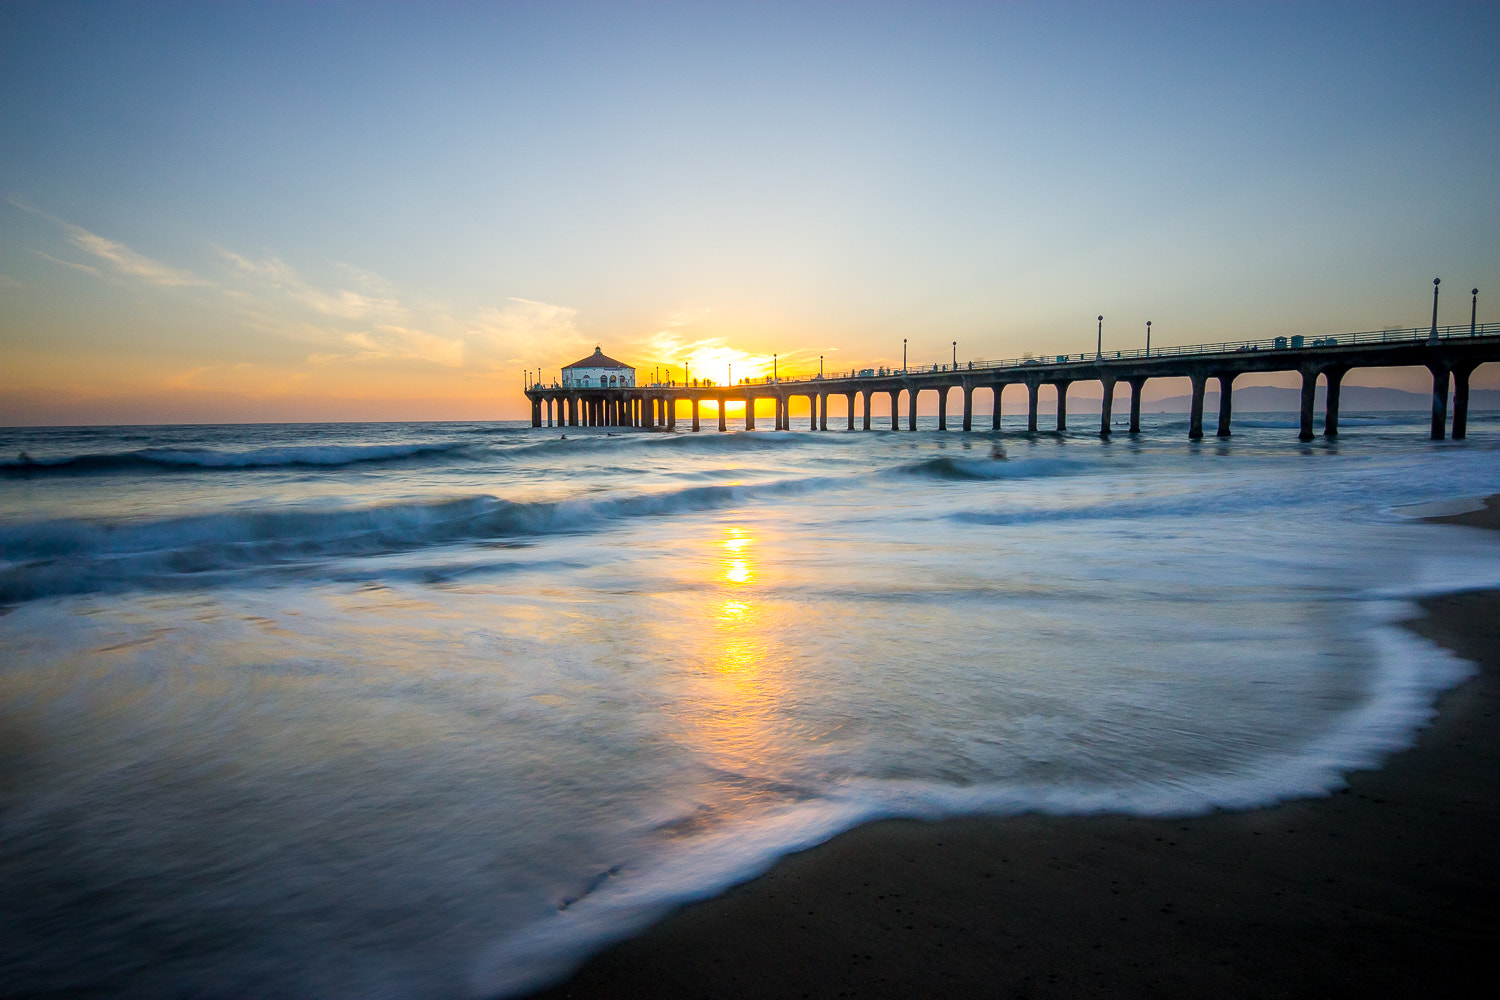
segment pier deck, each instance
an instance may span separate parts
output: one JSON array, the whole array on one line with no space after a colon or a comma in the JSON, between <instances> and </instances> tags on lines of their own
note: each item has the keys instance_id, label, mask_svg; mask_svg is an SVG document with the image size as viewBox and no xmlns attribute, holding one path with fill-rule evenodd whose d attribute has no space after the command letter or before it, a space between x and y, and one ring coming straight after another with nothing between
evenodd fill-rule
<instances>
[{"instance_id":1,"label":"pier deck","mask_svg":"<svg viewBox=\"0 0 1500 1000\"><path fill-rule=\"evenodd\" d=\"M1028 387L1028 430L1037 431L1040 386L1055 386L1057 396L1056 430L1067 430L1067 389L1076 382L1099 382L1103 390L1099 435L1111 435L1113 397L1118 382L1131 386L1129 432L1138 434L1142 386L1151 378L1189 378L1192 387L1189 438L1203 437L1204 395L1210 379L1219 387L1218 437L1231 436L1233 381L1243 374L1293 371L1302 375L1299 439L1313 440L1316 386L1321 377L1326 385L1324 435L1337 436L1340 386L1345 373L1356 368L1422 366L1433 374L1431 438L1447 437L1450 386L1452 391L1452 438L1465 438L1470 375L1479 364L1500 360L1500 322L1424 329L1386 330L1312 338L1295 337L1134 351L1099 352L890 369L866 369L812 377L744 380L734 385L652 384L620 389L578 389L538 384L528 387L533 426L612 426L675 429L681 405L686 403L694 432L701 428L700 403L716 403L718 430L727 431L727 403L744 403L744 428L756 429L756 401L775 401L774 429L790 430L790 399L801 396L810 399L809 430L828 430L828 397L843 396L847 399L847 430L856 430L856 403L862 400L860 430L872 429L872 399L879 394L890 395L890 430L899 430L903 393L908 430L915 430L919 395L928 391L937 393L939 429L947 430L950 390L961 392L961 430L973 430L975 390L992 392L991 430L999 429L1001 392L1009 384Z\"/></svg>"}]
</instances>

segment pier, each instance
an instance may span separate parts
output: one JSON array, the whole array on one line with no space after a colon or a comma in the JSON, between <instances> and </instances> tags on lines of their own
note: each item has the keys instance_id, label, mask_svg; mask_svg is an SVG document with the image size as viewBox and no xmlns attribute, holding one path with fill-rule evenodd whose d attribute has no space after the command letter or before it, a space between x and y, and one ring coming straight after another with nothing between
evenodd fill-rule
<instances>
[{"instance_id":1,"label":"pier","mask_svg":"<svg viewBox=\"0 0 1500 1000\"><path fill-rule=\"evenodd\" d=\"M796 396L809 399L808 430L828 431L828 403L831 397L845 397L847 430L872 430L872 399L886 393L890 400L890 430L900 430L900 413L906 412L906 430L915 431L920 394L936 393L939 430L948 430L950 397L958 389L957 417L962 431L973 431L975 392L992 394L991 431L1000 429L1002 391L1009 385L1024 385L1028 395L1028 431L1037 432L1041 387L1051 386L1056 398L1056 431L1067 430L1067 393L1076 382L1099 382L1103 391L1099 433L1106 438L1112 433L1113 399L1119 382L1130 386L1129 433L1140 433L1141 390L1151 378L1186 378L1191 382L1190 439L1204 436L1204 395L1211 380L1219 390L1216 436L1231 436L1233 383L1240 375L1292 371L1301 375L1299 440L1313 441L1316 391L1320 378L1326 385L1324 435L1337 436L1341 381L1353 368L1425 367L1432 373L1432 440L1448 437L1447 415L1452 392L1452 439L1465 438L1470 375L1480 364L1500 360L1500 323L1467 325L1364 332L1313 338L1297 336L1228 343L931 365L901 369L871 368L811 377L747 379L732 385L657 383L618 389L583 389L535 384L527 388L532 426L596 426L675 430L680 419L690 419L693 432L702 429L702 403L714 402L718 431L728 430L727 405L743 403L745 430L757 429L756 403L774 401L773 429L791 430L790 403Z\"/></svg>"}]
</instances>

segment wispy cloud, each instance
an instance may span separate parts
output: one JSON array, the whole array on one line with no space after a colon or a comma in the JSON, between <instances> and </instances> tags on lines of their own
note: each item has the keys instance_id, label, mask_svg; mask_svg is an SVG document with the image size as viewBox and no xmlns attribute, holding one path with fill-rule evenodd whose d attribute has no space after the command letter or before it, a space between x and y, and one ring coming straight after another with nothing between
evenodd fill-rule
<instances>
[{"instance_id":1,"label":"wispy cloud","mask_svg":"<svg viewBox=\"0 0 1500 1000\"><path fill-rule=\"evenodd\" d=\"M503 307L482 310L466 325L466 336L478 359L514 364L535 361L538 356L557 355L581 351L586 341L576 326L578 309L512 296Z\"/></svg>"},{"instance_id":2,"label":"wispy cloud","mask_svg":"<svg viewBox=\"0 0 1500 1000\"><path fill-rule=\"evenodd\" d=\"M206 284L202 280L189 273L158 262L123 245L77 226L64 223L69 240L81 249L109 263L115 271L153 284L165 286L184 286Z\"/></svg>"},{"instance_id":3,"label":"wispy cloud","mask_svg":"<svg viewBox=\"0 0 1500 1000\"><path fill-rule=\"evenodd\" d=\"M390 325L379 325L370 331L349 333L345 338L349 343L361 349L355 360L372 361L386 360L423 361L451 367L463 366L465 359L465 345L462 340L441 337L422 330Z\"/></svg>"},{"instance_id":4,"label":"wispy cloud","mask_svg":"<svg viewBox=\"0 0 1500 1000\"><path fill-rule=\"evenodd\" d=\"M347 289L328 291L318 288L306 280L292 267L276 257L253 259L218 246L219 253L241 277L251 279L264 287L278 291L290 299L324 315L350 320L373 318L397 319L406 312L395 298L378 297ZM367 284L378 277L369 272L359 271L360 280Z\"/></svg>"},{"instance_id":5,"label":"wispy cloud","mask_svg":"<svg viewBox=\"0 0 1500 1000\"><path fill-rule=\"evenodd\" d=\"M125 245L10 197L7 202L56 226L67 244L89 255L90 263L75 261L37 250L49 262L97 276L129 278L160 287L204 286L215 291L248 329L266 337L308 345L305 364L321 368L340 363L419 363L463 370L466 377L477 377L550 356L583 352L585 341L577 326L578 309L520 297L509 297L497 306L457 314L444 303L404 297L392 282L376 272L342 261L329 262L324 270L331 280L320 282L274 254L249 254L209 244L220 265L210 281L153 259ZM210 384L249 370L215 365L188 369L180 377L179 387ZM688 323L695 317L684 311L679 322ZM256 378L269 377L257 369Z\"/></svg>"},{"instance_id":6,"label":"wispy cloud","mask_svg":"<svg viewBox=\"0 0 1500 1000\"><path fill-rule=\"evenodd\" d=\"M113 240L109 239L14 198L6 198L7 203L21 210L47 220L61 229L70 243L94 257L107 263L111 272L157 285L170 287L203 285L207 283L189 272L166 265ZM37 251L45 258L59 264L102 275L102 271L89 266L68 261Z\"/></svg>"},{"instance_id":7,"label":"wispy cloud","mask_svg":"<svg viewBox=\"0 0 1500 1000\"><path fill-rule=\"evenodd\" d=\"M243 361L224 364L199 366L169 375L162 382L165 387L177 390L236 394L262 398L297 391L308 379L308 373Z\"/></svg>"},{"instance_id":8,"label":"wispy cloud","mask_svg":"<svg viewBox=\"0 0 1500 1000\"><path fill-rule=\"evenodd\" d=\"M392 287L391 282L381 275L377 273L346 262L334 262L334 267L352 282L368 291L389 294Z\"/></svg>"},{"instance_id":9,"label":"wispy cloud","mask_svg":"<svg viewBox=\"0 0 1500 1000\"><path fill-rule=\"evenodd\" d=\"M66 260L58 258L41 250L33 251L43 258L56 264L88 273L97 276L101 274L99 269L90 265Z\"/></svg>"},{"instance_id":10,"label":"wispy cloud","mask_svg":"<svg viewBox=\"0 0 1500 1000\"><path fill-rule=\"evenodd\" d=\"M214 248L247 287L231 288L232 297L263 312L269 307L274 315L260 319L262 328L278 328L280 333L316 342L322 349L308 356L307 363L322 366L340 362L424 362L452 368L464 367L468 356L468 339L460 327L441 308L410 308L395 295L390 282L374 272L345 263L334 263L335 270L359 289L344 287L322 288L277 256L252 257L221 247ZM278 304L293 311L275 319Z\"/></svg>"},{"instance_id":11,"label":"wispy cloud","mask_svg":"<svg viewBox=\"0 0 1500 1000\"><path fill-rule=\"evenodd\" d=\"M673 313L666 321L666 326L675 328L689 325L709 315L711 311L709 308L688 306Z\"/></svg>"}]
</instances>

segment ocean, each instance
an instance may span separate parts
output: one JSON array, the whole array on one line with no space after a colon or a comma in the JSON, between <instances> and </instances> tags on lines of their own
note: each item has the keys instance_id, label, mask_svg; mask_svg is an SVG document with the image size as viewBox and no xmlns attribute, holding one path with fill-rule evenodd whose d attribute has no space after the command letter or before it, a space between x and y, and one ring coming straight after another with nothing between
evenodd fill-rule
<instances>
[{"instance_id":1,"label":"ocean","mask_svg":"<svg viewBox=\"0 0 1500 1000\"><path fill-rule=\"evenodd\" d=\"M1469 441L1429 442L1422 413L1345 414L1337 441L1297 442L1295 414L1240 414L1233 439L1189 442L1181 414L1145 415L1142 435L1000 433L791 431L660 433L495 422L0 429L0 994L162 998L428 998L509 996L552 982L589 954L682 904L756 875L782 856L875 817L1026 813L1191 814L1326 794L1412 740L1437 698L1473 668L1396 626L1422 594L1500 583L1500 548L1488 532L1420 523L1415 515L1500 491L1500 415L1471 414Z\"/></svg>"}]
</instances>

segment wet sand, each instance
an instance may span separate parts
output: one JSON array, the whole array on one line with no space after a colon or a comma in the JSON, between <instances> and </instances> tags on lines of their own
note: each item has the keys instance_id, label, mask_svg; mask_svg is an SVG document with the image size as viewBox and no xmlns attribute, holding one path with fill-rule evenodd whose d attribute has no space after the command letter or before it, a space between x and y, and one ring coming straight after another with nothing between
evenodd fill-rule
<instances>
[{"instance_id":1,"label":"wet sand","mask_svg":"<svg viewBox=\"0 0 1500 1000\"><path fill-rule=\"evenodd\" d=\"M889 821L867 825L782 861L765 876L674 914L642 935L598 955L545 998L994 997L1400 997L1475 994L1500 968L1500 592L1476 592L1428 599L1410 628L1481 664L1481 675L1441 697L1438 717L1409 751L1396 755L1381 770L1353 773L1340 794L1263 809L1172 820L1115 816L974 818L939 822ZM1500 529L1500 498L1491 497L1483 510L1430 521Z\"/></svg>"},{"instance_id":2,"label":"wet sand","mask_svg":"<svg viewBox=\"0 0 1500 1000\"><path fill-rule=\"evenodd\" d=\"M1500 530L1500 496L1485 497L1483 509L1465 512L1460 514L1430 517L1422 519L1430 522L1484 528L1491 530Z\"/></svg>"}]
</instances>

